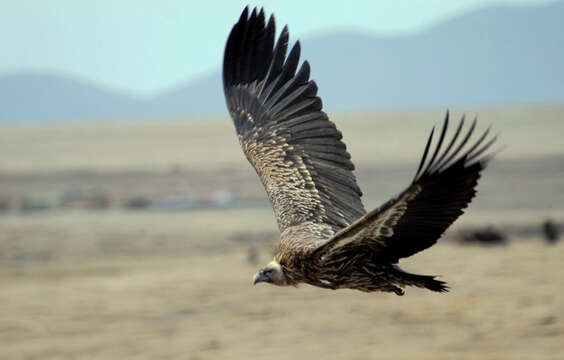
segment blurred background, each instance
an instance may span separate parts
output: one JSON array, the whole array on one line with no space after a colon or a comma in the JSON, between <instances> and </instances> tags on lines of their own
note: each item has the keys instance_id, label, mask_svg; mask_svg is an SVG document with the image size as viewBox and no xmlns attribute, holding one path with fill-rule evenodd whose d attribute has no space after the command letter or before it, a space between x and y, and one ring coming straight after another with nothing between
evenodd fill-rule
<instances>
[{"instance_id":1,"label":"blurred background","mask_svg":"<svg viewBox=\"0 0 564 360\"><path fill-rule=\"evenodd\" d=\"M443 295L410 288L403 297L382 293L364 294L351 291L331 291L305 286L294 289L250 285L253 273L272 258L278 239L277 227L262 185L242 154L224 103L220 69L226 37L247 3L238 1L35 1L2 1L0 10L0 161L0 359L218 359L268 358L401 359L559 359L564 351L564 249L560 241L564 220L564 1L426 0L305 2L297 1L250 3L276 15L278 31L288 23L291 43L300 39L303 59L309 60L325 109L341 131L353 160L366 209L373 209L403 189L411 179L432 125L440 124L448 108L454 118L479 116L479 131L491 127L503 149L486 170L473 203L436 246L400 264L411 272L443 275L452 291Z\"/></svg>"}]
</instances>

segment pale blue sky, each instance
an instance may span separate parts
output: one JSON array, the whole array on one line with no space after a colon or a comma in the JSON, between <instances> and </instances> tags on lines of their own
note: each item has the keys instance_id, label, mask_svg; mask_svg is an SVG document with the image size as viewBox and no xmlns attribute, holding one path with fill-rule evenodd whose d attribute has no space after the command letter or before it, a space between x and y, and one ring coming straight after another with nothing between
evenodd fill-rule
<instances>
[{"instance_id":1,"label":"pale blue sky","mask_svg":"<svg viewBox=\"0 0 564 360\"><path fill-rule=\"evenodd\" d=\"M453 16L478 8L495 4L513 4L522 5L548 3L548 0L414 0L310 1L298 0L232 1L128 0L101 0L91 1L65 0L0 0L0 43L3 47L0 59L0 75L15 72L32 70L71 75L116 89L139 95L149 95L197 78L218 68L220 63L226 36L246 4L264 6L267 13L275 12L279 30L282 24L289 24L292 40L338 29L355 29L375 34L393 34L414 32Z\"/></svg>"}]
</instances>

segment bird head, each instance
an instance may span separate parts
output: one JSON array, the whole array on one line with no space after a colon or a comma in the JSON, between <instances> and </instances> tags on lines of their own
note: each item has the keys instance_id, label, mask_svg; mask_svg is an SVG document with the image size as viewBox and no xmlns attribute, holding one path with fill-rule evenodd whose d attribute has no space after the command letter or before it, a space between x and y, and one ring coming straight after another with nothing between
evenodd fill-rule
<instances>
[{"instance_id":1,"label":"bird head","mask_svg":"<svg viewBox=\"0 0 564 360\"><path fill-rule=\"evenodd\" d=\"M273 260L255 274L253 278L253 285L262 282L270 283L276 285L280 286L284 286L288 285L284 272L281 265L275 260Z\"/></svg>"}]
</instances>

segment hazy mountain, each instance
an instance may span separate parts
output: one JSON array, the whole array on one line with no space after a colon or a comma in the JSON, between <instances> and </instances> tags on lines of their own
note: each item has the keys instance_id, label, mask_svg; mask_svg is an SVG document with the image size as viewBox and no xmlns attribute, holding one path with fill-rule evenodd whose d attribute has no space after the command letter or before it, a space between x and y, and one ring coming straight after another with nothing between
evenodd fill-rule
<instances>
[{"instance_id":1,"label":"hazy mountain","mask_svg":"<svg viewBox=\"0 0 564 360\"><path fill-rule=\"evenodd\" d=\"M194 116L216 114L226 114L226 109L220 70L210 75L201 78L192 82L187 86L173 89L166 91L148 100L145 105L146 113L153 117L156 116L170 116L174 117L190 115Z\"/></svg>"},{"instance_id":2,"label":"hazy mountain","mask_svg":"<svg viewBox=\"0 0 564 360\"><path fill-rule=\"evenodd\" d=\"M360 36L350 33L335 34L311 39L303 47L305 56L311 59L313 74L318 80L320 91L327 105L339 109L396 106L498 105L525 102L548 102L564 100L564 6L564 1L550 6L536 7L493 7L474 12L443 23L413 36L395 37L380 37Z\"/></svg>"},{"instance_id":3,"label":"hazy mountain","mask_svg":"<svg viewBox=\"0 0 564 360\"><path fill-rule=\"evenodd\" d=\"M307 58L312 66L312 78L317 81L327 110L365 109L380 107L505 105L519 103L551 102L564 101L564 1L542 6L513 7L507 6L489 7L460 16L413 35L381 37L352 32L339 32L302 40L303 58ZM0 78L0 122L85 120L92 119L206 115L226 113L219 71L185 86L170 90L151 99L139 99L107 90L94 85L54 76L35 74L21 74Z\"/></svg>"},{"instance_id":4,"label":"hazy mountain","mask_svg":"<svg viewBox=\"0 0 564 360\"><path fill-rule=\"evenodd\" d=\"M122 118L137 115L142 102L131 96L118 93L90 83L56 75L36 73L22 73L0 77L0 123L37 122L94 120L113 118Z\"/></svg>"}]
</instances>

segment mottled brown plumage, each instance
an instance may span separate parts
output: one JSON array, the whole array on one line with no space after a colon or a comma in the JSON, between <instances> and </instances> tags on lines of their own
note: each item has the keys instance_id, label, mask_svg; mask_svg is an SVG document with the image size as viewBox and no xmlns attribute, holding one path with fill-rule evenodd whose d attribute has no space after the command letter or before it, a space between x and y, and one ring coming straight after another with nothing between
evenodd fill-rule
<instances>
[{"instance_id":1,"label":"mottled brown plumage","mask_svg":"<svg viewBox=\"0 0 564 360\"><path fill-rule=\"evenodd\" d=\"M487 131L470 147L468 142L475 128L476 120L462 138L463 118L447 146L443 146L449 122L448 113L434 151L428 159L433 133L429 138L418 170L410 186L403 193L367 214L361 202L362 195L353 173L354 167L340 133L323 111L315 82L309 79L310 67L306 60L298 69L300 50L299 42L294 45L287 56L288 32L286 26L275 43L275 26L273 16L266 22L263 10L254 9L251 14L245 9L229 35L224 55L223 80L227 106L234 123L243 152L261 179L273 208L281 234L279 250L273 261L255 275L254 282L268 282L278 285L294 285L305 283L329 289L349 288L364 291L387 291L402 295L402 287L410 285L441 292L447 290L446 284L431 276L408 274L397 266L399 259L410 256L433 245L446 229L460 216L475 194L475 187L488 158L481 156L496 138L485 143Z\"/></svg>"}]
</instances>

